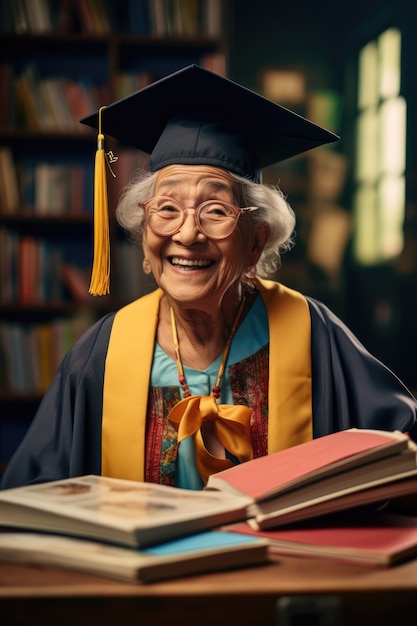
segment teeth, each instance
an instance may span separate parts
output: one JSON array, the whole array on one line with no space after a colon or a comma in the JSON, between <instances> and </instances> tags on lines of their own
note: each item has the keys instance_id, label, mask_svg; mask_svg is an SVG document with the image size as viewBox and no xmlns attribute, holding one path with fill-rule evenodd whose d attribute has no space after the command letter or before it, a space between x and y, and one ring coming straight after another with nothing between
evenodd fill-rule
<instances>
[{"instance_id":1,"label":"teeth","mask_svg":"<svg viewBox=\"0 0 417 626\"><path fill-rule=\"evenodd\" d=\"M173 265L178 265L186 267L207 267L211 265L211 261L207 259L186 259L175 257L173 257L171 261Z\"/></svg>"}]
</instances>

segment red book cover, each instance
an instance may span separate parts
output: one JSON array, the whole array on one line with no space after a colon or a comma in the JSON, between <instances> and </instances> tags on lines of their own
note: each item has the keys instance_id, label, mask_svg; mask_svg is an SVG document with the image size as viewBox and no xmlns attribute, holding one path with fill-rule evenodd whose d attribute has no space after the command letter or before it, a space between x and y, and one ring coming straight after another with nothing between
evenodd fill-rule
<instances>
[{"instance_id":1,"label":"red book cover","mask_svg":"<svg viewBox=\"0 0 417 626\"><path fill-rule=\"evenodd\" d=\"M409 445L408 435L398 432L391 432L361 429L350 429L331 434L233 467L210 476L207 487L246 495L258 502L340 472L360 466L407 449Z\"/></svg>"},{"instance_id":2,"label":"red book cover","mask_svg":"<svg viewBox=\"0 0 417 626\"><path fill-rule=\"evenodd\" d=\"M318 521L300 524L294 527L283 529L256 530L247 522L237 523L226 528L230 531L267 539L273 552L284 555L330 558L370 566L387 566L417 555L417 518L399 515L387 514L380 512L366 514L362 511L353 515L341 515L322 518Z\"/></svg>"},{"instance_id":3,"label":"red book cover","mask_svg":"<svg viewBox=\"0 0 417 626\"><path fill-rule=\"evenodd\" d=\"M20 302L23 304L32 304L38 300L38 281L39 277L38 272L38 249L36 241L32 236L22 236L19 242L19 248L18 252L19 258L19 290Z\"/></svg>"}]
</instances>

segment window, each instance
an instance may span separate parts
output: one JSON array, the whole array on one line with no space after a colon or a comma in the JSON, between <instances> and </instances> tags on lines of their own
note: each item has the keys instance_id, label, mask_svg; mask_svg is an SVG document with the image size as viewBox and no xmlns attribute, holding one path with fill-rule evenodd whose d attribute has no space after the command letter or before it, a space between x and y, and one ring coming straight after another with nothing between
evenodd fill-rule
<instances>
[{"instance_id":1,"label":"window","mask_svg":"<svg viewBox=\"0 0 417 626\"><path fill-rule=\"evenodd\" d=\"M401 251L403 246L403 224L405 209L405 155L406 133L406 102L400 94L401 78L401 32L396 28L389 28L361 49L358 60L358 89L356 131L356 152L354 178L354 194L353 203L355 223L354 242L354 257L360 264L367 265L377 264L396 257Z\"/></svg>"}]
</instances>

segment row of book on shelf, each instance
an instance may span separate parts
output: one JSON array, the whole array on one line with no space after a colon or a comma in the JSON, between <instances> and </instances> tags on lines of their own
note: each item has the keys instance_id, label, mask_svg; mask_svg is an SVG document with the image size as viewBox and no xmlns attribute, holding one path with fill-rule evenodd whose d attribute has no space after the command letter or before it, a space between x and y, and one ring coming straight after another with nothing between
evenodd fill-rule
<instances>
[{"instance_id":1,"label":"row of book on shelf","mask_svg":"<svg viewBox=\"0 0 417 626\"><path fill-rule=\"evenodd\" d=\"M222 33L223 0L120 0L116 3L111 0L74 0L70 3L64 3L58 0L3 0L0 4L0 32L10 32L18 34L30 33L34 34L80 32L90 35L105 35L115 32L119 32L139 36L186 36L195 37L201 35L217 37Z\"/></svg>"},{"instance_id":2,"label":"row of book on shelf","mask_svg":"<svg viewBox=\"0 0 417 626\"><path fill-rule=\"evenodd\" d=\"M91 215L93 203L93 155L88 159L81 159L77 161L65 162L38 161L33 158L27 157L15 161L12 152L8 146L1 146L0 151L0 214L8 215L19 213L27 215L47 216L51 215L60 216L72 216Z\"/></svg>"},{"instance_id":3,"label":"row of book on shelf","mask_svg":"<svg viewBox=\"0 0 417 626\"><path fill-rule=\"evenodd\" d=\"M417 480L416 445L403 433L353 428L325 436L227 469L211 476L203 491L185 490L162 485L90 475L3 490L0 494L0 561L65 567L127 581L144 583L194 573L267 563L285 555L337 560L363 567L388 567L417 556L417 518L397 506L405 496L416 498Z\"/></svg>"},{"instance_id":4,"label":"row of book on shelf","mask_svg":"<svg viewBox=\"0 0 417 626\"><path fill-rule=\"evenodd\" d=\"M93 321L92 313L86 310L65 318L56 318L45 323L34 323L0 322L0 393L21 394L43 394L49 386L62 360L67 352L75 342L91 325Z\"/></svg>"},{"instance_id":5,"label":"row of book on shelf","mask_svg":"<svg viewBox=\"0 0 417 626\"><path fill-rule=\"evenodd\" d=\"M86 133L86 129L78 122L81 118L93 112L103 105L109 102L109 91L108 86L93 81L91 76L83 74L72 77L64 66L60 75L52 74L35 62L32 56L28 63L20 67L16 67L9 63L1 63L0 68L0 84L5 95L0 106L0 127L12 129L25 129L33 131L54 132L69 132Z\"/></svg>"},{"instance_id":6,"label":"row of book on shelf","mask_svg":"<svg viewBox=\"0 0 417 626\"><path fill-rule=\"evenodd\" d=\"M92 246L90 237L79 237L76 242L65 240L65 236L55 233L49 238L36 238L27 234L21 234L12 228L0 228L0 305L11 305L27 306L66 302L74 302L80 305L94 305L96 299L88 293L91 270ZM123 238L115 238L112 244L112 273L114 277L112 292L122 302L128 302L156 288L156 284L152 276L146 276L142 271L143 253L138 246Z\"/></svg>"},{"instance_id":7,"label":"row of book on shelf","mask_svg":"<svg viewBox=\"0 0 417 626\"><path fill-rule=\"evenodd\" d=\"M23 305L30 305L73 300L83 303L89 303L88 290L88 285L91 262L91 245L89 237L85 242L81 237L75 242L66 241L64 233L60 239L56 233L52 239L38 238L28 234L22 234L12 229L0 228L0 303L5 304L13 303Z\"/></svg>"},{"instance_id":8,"label":"row of book on shelf","mask_svg":"<svg viewBox=\"0 0 417 626\"><path fill-rule=\"evenodd\" d=\"M57 76L56 62L51 64L51 60L34 61L33 54L27 64L0 63L0 87L4 96L0 104L0 128L19 129L46 132L75 132L81 134L92 133L78 121L114 100L120 99L144 87L184 64L184 60L160 63L143 62L143 68L115 72L112 78L114 84L112 94L110 94L107 57L103 56L102 64L98 68L86 70L79 63L74 71L65 63ZM221 52L211 52L200 56L198 61L201 66L220 75L226 75L226 56Z\"/></svg>"},{"instance_id":9,"label":"row of book on shelf","mask_svg":"<svg viewBox=\"0 0 417 626\"><path fill-rule=\"evenodd\" d=\"M0 215L45 216L77 217L84 216L92 216L93 210L94 152L75 157L59 155L48 159L27 155L23 157L15 156L8 145L0 146ZM117 164L112 166L113 176L108 176L109 207L114 208L124 187L129 183L136 171L147 167L148 156L138 151L124 148L117 151Z\"/></svg>"}]
</instances>

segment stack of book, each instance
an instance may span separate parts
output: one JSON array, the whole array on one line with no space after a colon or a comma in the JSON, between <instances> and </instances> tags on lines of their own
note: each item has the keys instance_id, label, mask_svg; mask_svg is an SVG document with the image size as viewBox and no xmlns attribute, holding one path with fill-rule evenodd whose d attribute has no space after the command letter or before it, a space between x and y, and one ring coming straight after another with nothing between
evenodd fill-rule
<instances>
[{"instance_id":1,"label":"stack of book","mask_svg":"<svg viewBox=\"0 0 417 626\"><path fill-rule=\"evenodd\" d=\"M126 580L144 582L188 574L265 563L271 553L327 557L364 565L388 566L417 554L417 518L385 512L384 504L417 494L417 446L404 433L351 429L323 437L234 467L211 476L203 491L184 490L165 486L90 475L0 491L0 560L60 565Z\"/></svg>"},{"instance_id":2,"label":"stack of book","mask_svg":"<svg viewBox=\"0 0 417 626\"><path fill-rule=\"evenodd\" d=\"M231 497L220 492L195 492L164 486L92 475L1 491L0 514L0 560L12 562L58 565L130 582L146 583L167 578L265 563L268 559L267 542L262 539L213 529L237 519L245 519L248 499L244 497Z\"/></svg>"}]
</instances>

